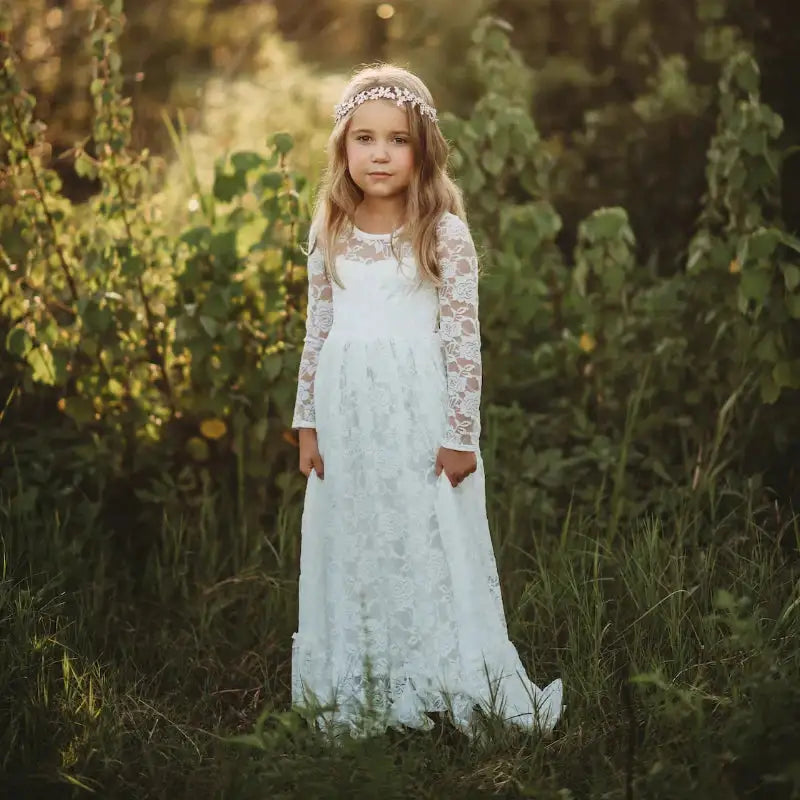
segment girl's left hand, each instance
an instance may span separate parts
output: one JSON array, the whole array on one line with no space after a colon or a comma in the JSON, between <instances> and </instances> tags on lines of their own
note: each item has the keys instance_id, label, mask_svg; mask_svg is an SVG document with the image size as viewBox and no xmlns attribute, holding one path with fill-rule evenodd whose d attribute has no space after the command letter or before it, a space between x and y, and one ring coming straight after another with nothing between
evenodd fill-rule
<instances>
[{"instance_id":1,"label":"girl's left hand","mask_svg":"<svg viewBox=\"0 0 800 800\"><path fill-rule=\"evenodd\" d=\"M437 456L435 469L437 478L444 470L453 487L457 487L465 478L477 470L477 457L475 452L461 451L440 447Z\"/></svg>"}]
</instances>

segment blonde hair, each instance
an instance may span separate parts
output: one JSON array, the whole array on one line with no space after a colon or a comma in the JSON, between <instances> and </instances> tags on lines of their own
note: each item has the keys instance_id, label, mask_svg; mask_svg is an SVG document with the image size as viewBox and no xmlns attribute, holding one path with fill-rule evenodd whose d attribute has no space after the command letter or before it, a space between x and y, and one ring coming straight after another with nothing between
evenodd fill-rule
<instances>
[{"instance_id":1,"label":"blonde hair","mask_svg":"<svg viewBox=\"0 0 800 800\"><path fill-rule=\"evenodd\" d=\"M437 123L405 103L408 114L410 140L414 149L414 168L406 199L406 215L402 237L411 244L422 279L428 279L438 286L441 282L441 273L437 260L437 225L443 213L450 212L465 220L465 214L461 192L448 173L449 147ZM321 245L327 272L342 287L335 265L336 246L341 235L352 228L356 208L363 199L363 193L352 179L347 168L346 137L353 114L347 114L333 126L327 145L328 161L316 201L312 225L315 234L311 249ZM395 86L409 91L434 107L433 97L423 81L409 71L391 64L378 64L360 69L354 74L343 93L341 103L346 103L362 91L381 86Z\"/></svg>"}]
</instances>

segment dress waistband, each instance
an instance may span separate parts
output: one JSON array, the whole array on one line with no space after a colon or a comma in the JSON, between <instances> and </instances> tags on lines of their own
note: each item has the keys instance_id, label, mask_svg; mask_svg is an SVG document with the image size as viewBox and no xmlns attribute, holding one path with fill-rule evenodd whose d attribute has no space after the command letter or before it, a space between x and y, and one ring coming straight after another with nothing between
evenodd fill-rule
<instances>
[{"instance_id":1,"label":"dress waistband","mask_svg":"<svg viewBox=\"0 0 800 800\"><path fill-rule=\"evenodd\" d=\"M386 328L367 329L363 327L354 327L334 324L329 331L328 338L352 340L394 340L427 341L441 342L440 331L436 330L425 331L413 330L401 330Z\"/></svg>"}]
</instances>

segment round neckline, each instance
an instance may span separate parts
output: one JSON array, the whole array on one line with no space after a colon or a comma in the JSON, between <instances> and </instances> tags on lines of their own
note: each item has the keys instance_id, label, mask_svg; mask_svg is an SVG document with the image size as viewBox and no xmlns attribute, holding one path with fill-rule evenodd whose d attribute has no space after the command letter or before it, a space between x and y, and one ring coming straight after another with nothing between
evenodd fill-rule
<instances>
[{"instance_id":1,"label":"round neckline","mask_svg":"<svg viewBox=\"0 0 800 800\"><path fill-rule=\"evenodd\" d=\"M361 237L369 239L387 239L403 231L405 225L402 225L393 231L385 233L373 233L364 231L357 226L353 221L352 227L355 234Z\"/></svg>"}]
</instances>

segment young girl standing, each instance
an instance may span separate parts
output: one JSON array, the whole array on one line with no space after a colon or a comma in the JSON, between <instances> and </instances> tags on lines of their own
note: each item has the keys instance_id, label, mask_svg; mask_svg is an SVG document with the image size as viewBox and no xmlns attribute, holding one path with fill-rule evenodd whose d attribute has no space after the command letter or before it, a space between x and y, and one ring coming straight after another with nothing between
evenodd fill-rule
<instances>
[{"instance_id":1,"label":"young girl standing","mask_svg":"<svg viewBox=\"0 0 800 800\"><path fill-rule=\"evenodd\" d=\"M548 731L561 715L561 680L541 689L530 682L508 635L485 506L485 483L480 447L481 346L478 313L478 262L458 189L447 174L448 146L440 130L431 94L421 80L405 70L386 65L359 70L344 91L328 146L328 166L309 235L307 332L301 360L293 427L299 431L300 469L308 478L302 521L298 628L292 646L292 705L313 708L319 728L359 736L404 726L428 729L434 724L426 712L448 712L453 723L471 738L476 731L474 708L493 709L513 724ZM361 711L372 707L374 719L365 723Z\"/></svg>"}]
</instances>

